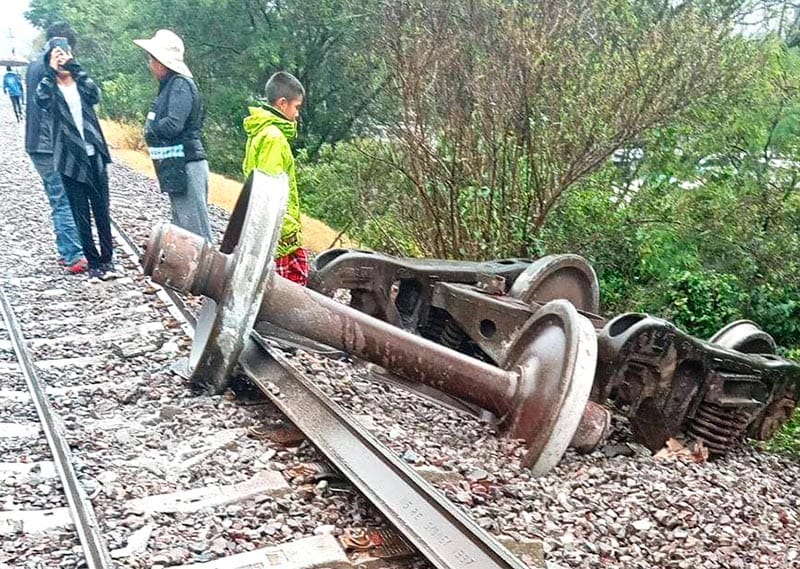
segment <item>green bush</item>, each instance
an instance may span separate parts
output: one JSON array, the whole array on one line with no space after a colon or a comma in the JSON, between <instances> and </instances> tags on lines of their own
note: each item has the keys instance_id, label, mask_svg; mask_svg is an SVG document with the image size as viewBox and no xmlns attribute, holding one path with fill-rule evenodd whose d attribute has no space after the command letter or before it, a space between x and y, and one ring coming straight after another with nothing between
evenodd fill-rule
<instances>
[{"instance_id":1,"label":"green bush","mask_svg":"<svg viewBox=\"0 0 800 569\"><path fill-rule=\"evenodd\" d=\"M103 115L113 119L121 119L143 125L148 108L148 103L154 95L154 85L148 80L144 80L140 77L126 74L117 74L109 78L101 80L102 100L101 110Z\"/></svg>"},{"instance_id":2,"label":"green bush","mask_svg":"<svg viewBox=\"0 0 800 569\"><path fill-rule=\"evenodd\" d=\"M246 137L242 128L237 128L228 123L210 118L206 120L202 134L204 145L207 151L209 164L212 171L226 175L235 179L242 179L242 163L245 147Z\"/></svg>"},{"instance_id":3,"label":"green bush","mask_svg":"<svg viewBox=\"0 0 800 569\"><path fill-rule=\"evenodd\" d=\"M400 192L400 186L406 181L382 157L387 151L385 144L374 140L357 140L352 142L323 146L320 150L318 160L310 161L306 152L298 152L298 183L300 187L304 210L308 215L322 220L335 229L346 232L349 237L366 247L392 254L418 256L423 251L407 222L399 200L389 199L390 194Z\"/></svg>"},{"instance_id":4,"label":"green bush","mask_svg":"<svg viewBox=\"0 0 800 569\"><path fill-rule=\"evenodd\" d=\"M766 444L767 449L774 452L787 452L795 455L800 454L800 409L797 409L792 419L784 425L782 429L770 440Z\"/></svg>"},{"instance_id":5,"label":"green bush","mask_svg":"<svg viewBox=\"0 0 800 569\"><path fill-rule=\"evenodd\" d=\"M778 344L791 348L796 348L793 353L800 361L800 287L779 287L766 283L752 289L749 293L749 305L746 316L760 325L766 331L773 336Z\"/></svg>"},{"instance_id":6,"label":"green bush","mask_svg":"<svg viewBox=\"0 0 800 569\"><path fill-rule=\"evenodd\" d=\"M678 327L700 338L708 338L731 321L741 318L741 307L746 297L742 290L740 281L735 275L721 274L714 271L677 271L669 274L665 280L663 315Z\"/></svg>"}]
</instances>

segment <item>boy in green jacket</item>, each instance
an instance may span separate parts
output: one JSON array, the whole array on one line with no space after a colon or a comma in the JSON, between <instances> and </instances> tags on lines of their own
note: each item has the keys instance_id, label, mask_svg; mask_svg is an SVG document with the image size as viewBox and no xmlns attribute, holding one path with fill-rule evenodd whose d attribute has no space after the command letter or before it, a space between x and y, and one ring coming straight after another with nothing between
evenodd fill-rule
<instances>
[{"instance_id":1,"label":"boy in green jacket","mask_svg":"<svg viewBox=\"0 0 800 569\"><path fill-rule=\"evenodd\" d=\"M246 178L255 168L270 174L287 173L289 180L289 199L276 254L276 270L279 275L304 286L307 284L309 268L308 251L302 247L300 203L295 174L295 163L289 142L297 136L297 120L305 95L304 86L292 75L285 72L277 72L270 77L265 86L266 105L248 108L250 113L244 120L244 127L248 137L243 165L243 172Z\"/></svg>"}]
</instances>

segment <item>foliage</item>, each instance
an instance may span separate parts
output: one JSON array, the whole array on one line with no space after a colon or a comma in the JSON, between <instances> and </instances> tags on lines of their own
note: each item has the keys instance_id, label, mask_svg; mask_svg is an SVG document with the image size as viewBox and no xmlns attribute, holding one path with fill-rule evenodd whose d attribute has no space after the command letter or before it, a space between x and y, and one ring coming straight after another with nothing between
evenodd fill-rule
<instances>
[{"instance_id":1,"label":"foliage","mask_svg":"<svg viewBox=\"0 0 800 569\"><path fill-rule=\"evenodd\" d=\"M299 158L302 165L298 172L298 183L303 189L302 197L304 209L311 215L325 220L336 229L347 233L350 237L386 253L412 256L419 253L413 234L413 228L406 223L407 218L390 196L398 191L402 181L396 171L389 165L371 158L382 143L370 140L357 140L335 146L327 145L321 149L319 162L311 163L301 154Z\"/></svg>"},{"instance_id":2,"label":"foliage","mask_svg":"<svg viewBox=\"0 0 800 569\"><path fill-rule=\"evenodd\" d=\"M800 5L792 0L748 0L743 3L738 12L737 24L745 29L751 34L755 35L767 33L774 33L784 41L788 47L795 47L800 45Z\"/></svg>"},{"instance_id":3,"label":"foliage","mask_svg":"<svg viewBox=\"0 0 800 569\"><path fill-rule=\"evenodd\" d=\"M765 447L772 452L782 452L800 455L800 409L798 409L790 421L786 423L780 431L770 440L765 443Z\"/></svg>"},{"instance_id":4,"label":"foliage","mask_svg":"<svg viewBox=\"0 0 800 569\"><path fill-rule=\"evenodd\" d=\"M735 276L717 273L712 271L700 272L681 271L668 273L666 280L665 295L665 316L680 328L690 330L700 338L708 338L725 325L738 318L743 295L740 283Z\"/></svg>"},{"instance_id":5,"label":"foliage","mask_svg":"<svg viewBox=\"0 0 800 569\"><path fill-rule=\"evenodd\" d=\"M390 130L397 143L386 157L406 177L404 201L424 253L443 257L472 258L531 254L535 250L548 217L570 187L603 166L612 153L654 127L669 122L691 105L703 105L737 91L753 60L747 58L746 46L729 35L733 17L716 2L671 3L659 1L534 2L489 0L471 2L407 0L385 3L378 45L390 79L387 91L397 110Z\"/></svg>"},{"instance_id":6,"label":"foliage","mask_svg":"<svg viewBox=\"0 0 800 569\"><path fill-rule=\"evenodd\" d=\"M748 318L763 324L766 330L783 346L798 346L793 355L800 361L800 285L796 284L779 287L769 283L764 283L749 291L749 304L745 312Z\"/></svg>"},{"instance_id":7,"label":"foliage","mask_svg":"<svg viewBox=\"0 0 800 569\"><path fill-rule=\"evenodd\" d=\"M598 171L580 181L558 204L542 231L546 252L569 251L582 253L594 263L600 277L605 312L641 310L672 319L690 333L706 338L729 320L746 317L757 322L785 346L800 346L800 322L798 318L800 239L798 210L800 170L797 123L798 115L796 85L800 84L799 56L771 38L747 48L760 65L749 69L747 85L723 105L706 104L682 114L679 118L646 133Z\"/></svg>"}]
</instances>

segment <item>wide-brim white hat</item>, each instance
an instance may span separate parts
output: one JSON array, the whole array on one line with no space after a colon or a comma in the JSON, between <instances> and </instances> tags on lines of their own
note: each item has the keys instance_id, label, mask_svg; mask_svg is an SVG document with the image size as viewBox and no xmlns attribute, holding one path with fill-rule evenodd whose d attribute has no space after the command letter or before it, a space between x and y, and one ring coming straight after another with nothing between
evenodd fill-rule
<instances>
[{"instance_id":1,"label":"wide-brim white hat","mask_svg":"<svg viewBox=\"0 0 800 569\"><path fill-rule=\"evenodd\" d=\"M157 31L153 38L133 40L135 44L143 49L167 68L179 74L192 77L192 73L184 62L184 46L183 42L179 36L170 30L162 29Z\"/></svg>"}]
</instances>

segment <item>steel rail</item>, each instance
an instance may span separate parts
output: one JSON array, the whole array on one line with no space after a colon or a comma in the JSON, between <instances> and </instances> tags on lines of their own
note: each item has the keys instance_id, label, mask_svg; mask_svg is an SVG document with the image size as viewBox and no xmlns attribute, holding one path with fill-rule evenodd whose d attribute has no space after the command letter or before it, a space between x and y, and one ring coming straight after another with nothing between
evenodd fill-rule
<instances>
[{"instance_id":1,"label":"steel rail","mask_svg":"<svg viewBox=\"0 0 800 569\"><path fill-rule=\"evenodd\" d=\"M238 361L244 372L273 402L347 478L405 537L429 561L438 569L529 569L522 562L444 497L410 467L404 463L316 387L261 335L253 330ZM180 295L171 289L163 287L193 329L197 320L186 307ZM139 256L139 249L120 227L116 226L117 231L135 255ZM275 341L283 341L279 334Z\"/></svg>"},{"instance_id":2,"label":"steel rail","mask_svg":"<svg viewBox=\"0 0 800 569\"><path fill-rule=\"evenodd\" d=\"M276 405L311 441L383 514L437 569L527 569L524 564L475 523L471 518L453 505L410 467L400 460L309 381L278 351L254 332L246 343L239 361L245 372Z\"/></svg>"},{"instance_id":3,"label":"steel rail","mask_svg":"<svg viewBox=\"0 0 800 569\"><path fill-rule=\"evenodd\" d=\"M187 307L180 294L173 290L153 283L153 285L157 287L166 294L192 329L196 326L196 319L193 313ZM138 267L140 267L141 250L121 227L112 219L111 224L114 231L123 241L123 247L128 249L128 253L133 257Z\"/></svg>"},{"instance_id":4,"label":"steel rail","mask_svg":"<svg viewBox=\"0 0 800 569\"><path fill-rule=\"evenodd\" d=\"M71 454L68 443L61 427L45 393L44 387L36 371L13 310L1 286L0 288L0 304L2 315L23 374L53 456L55 466L64 488L71 516L80 540L87 567L91 569L112 569L114 565L100 533L99 526L91 503L78 480L71 458Z\"/></svg>"}]
</instances>

